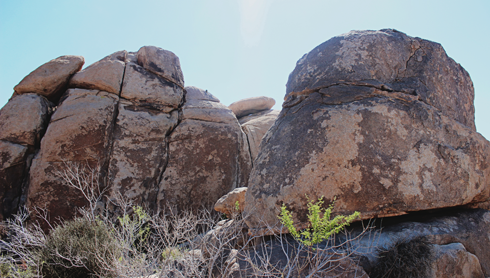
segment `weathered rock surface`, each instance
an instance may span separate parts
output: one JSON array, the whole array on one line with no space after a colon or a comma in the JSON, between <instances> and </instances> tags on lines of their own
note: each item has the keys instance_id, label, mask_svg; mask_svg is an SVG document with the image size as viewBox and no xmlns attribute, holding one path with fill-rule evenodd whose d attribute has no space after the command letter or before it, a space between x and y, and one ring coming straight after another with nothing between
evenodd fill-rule
<instances>
[{"instance_id":1,"label":"weathered rock surface","mask_svg":"<svg viewBox=\"0 0 490 278\"><path fill-rule=\"evenodd\" d=\"M270 110L275 104L275 100L272 98L264 96L259 97L254 97L240 100L229 105L228 109L231 109L236 116L238 118L266 110Z\"/></svg>"},{"instance_id":2,"label":"weathered rock surface","mask_svg":"<svg viewBox=\"0 0 490 278\"><path fill-rule=\"evenodd\" d=\"M192 92L198 88L187 88L191 93L187 95L185 104L183 108L181 121L169 137L168 163L159 186L158 202L161 207L175 207L180 210L185 209L197 210L204 206L210 209L219 198L235 188L245 186L251 166L251 162L245 135L242 131L236 118L230 110L204 91L198 92Z\"/></svg>"},{"instance_id":3,"label":"weathered rock surface","mask_svg":"<svg viewBox=\"0 0 490 278\"><path fill-rule=\"evenodd\" d=\"M175 54L171 52L158 47L152 46L145 46L140 48L136 55L139 66L140 65L148 71L155 74L168 81L174 83L184 89L184 79L180 64L179 58Z\"/></svg>"},{"instance_id":4,"label":"weathered rock surface","mask_svg":"<svg viewBox=\"0 0 490 278\"><path fill-rule=\"evenodd\" d=\"M119 95L121 88L121 83L123 78L127 53L126 51L119 51L108 56L96 62L74 75L70 80L69 87L74 88L92 89L104 91L118 95Z\"/></svg>"},{"instance_id":5,"label":"weathered rock surface","mask_svg":"<svg viewBox=\"0 0 490 278\"><path fill-rule=\"evenodd\" d=\"M43 97L35 94L15 95L0 111L0 140L3 140L22 145L37 146L40 142L41 137L44 133L48 123L51 110L53 105Z\"/></svg>"},{"instance_id":6,"label":"weathered rock surface","mask_svg":"<svg viewBox=\"0 0 490 278\"><path fill-rule=\"evenodd\" d=\"M220 198L215 204L214 209L219 212L226 214L229 217L235 214L241 213L244 211L245 203L245 194L247 190L247 187L240 187L233 190Z\"/></svg>"},{"instance_id":7,"label":"weathered rock surface","mask_svg":"<svg viewBox=\"0 0 490 278\"><path fill-rule=\"evenodd\" d=\"M401 33L387 30L376 32L355 32L329 40L301 59L289 79L287 99L278 118L265 137L252 171L245 203L255 203L253 211L245 211L250 215L248 223L254 233L261 233L263 228L277 226L277 216L283 203L293 212L295 222L299 227L306 225L307 197L314 199L324 196L328 203L337 197L335 213L349 214L359 210L363 218L399 215L407 212L456 206L487 201L489 197L490 173L490 143L474 130L471 82L461 67L441 53L437 44L419 39L410 38ZM411 53L409 45L419 43L424 54L421 59L416 59L406 54L411 71L418 72L422 81L432 88L429 94L420 87L417 82L387 83L393 76L399 78L403 68L395 67L397 59L391 64L381 59L397 53ZM383 65L369 77L361 61L353 53L367 51L358 57L367 57L366 64L379 63ZM445 78L430 77L438 72L427 71L437 64L445 68ZM336 77L347 82L333 84L317 82ZM359 78L350 71L358 71L357 66L350 69L345 61L359 64ZM437 83L446 80L458 80L456 87ZM331 45L348 47L342 51L329 49ZM443 100L454 97L459 99L455 105ZM412 83L416 94L405 93ZM305 72L306 66L314 69L312 74ZM385 84L400 91L386 89Z\"/></svg>"},{"instance_id":8,"label":"weathered rock surface","mask_svg":"<svg viewBox=\"0 0 490 278\"><path fill-rule=\"evenodd\" d=\"M166 137L169 132L174 128L178 121L178 112L175 111L169 114L159 111L142 108L127 101L121 101L119 104L118 114L113 137L113 148L109 168L109 173L108 184L111 189L111 194L112 198L116 198L119 193L126 198L131 199L133 203L154 209L158 192L158 184L163 170L167 162L167 148Z\"/></svg>"},{"instance_id":9,"label":"weathered rock surface","mask_svg":"<svg viewBox=\"0 0 490 278\"><path fill-rule=\"evenodd\" d=\"M84 63L84 58L81 56L65 55L52 60L42 65L28 75L17 85L14 88L16 94L33 93L41 95L52 101L56 101L63 92L67 85L71 76L77 72L80 71Z\"/></svg>"},{"instance_id":10,"label":"weathered rock surface","mask_svg":"<svg viewBox=\"0 0 490 278\"><path fill-rule=\"evenodd\" d=\"M14 95L10 100L0 111L0 207L0 220L9 217L16 212L19 205L22 192L28 173L27 165L29 164L28 158L39 146L41 138L44 133L48 123L51 112L52 104L43 97L35 94Z\"/></svg>"},{"instance_id":11,"label":"weathered rock surface","mask_svg":"<svg viewBox=\"0 0 490 278\"><path fill-rule=\"evenodd\" d=\"M478 260L485 277L490 276L490 254L488 250L490 246L490 239L487 234L490 229L490 211L479 209L462 210L453 209L451 210L421 212L392 218L386 218L380 221L376 221L377 230L372 230L358 240L352 241L352 248L364 257L361 261L365 270L369 273L376 264L380 255L380 249L388 249L400 242L406 242L416 238L423 237L438 248L443 248L435 253L433 268L439 273L443 272L440 266L445 259L441 258L437 259L437 253L440 257L449 255L456 259L459 264L449 265L445 271L447 276L453 273L448 269L452 267L465 269L469 265L474 270L475 263L472 255L476 256ZM447 245L453 243L461 243L469 254L460 253L461 251L452 252ZM363 229L360 224L353 226L350 235L354 239ZM465 264L465 256L469 264ZM433 276L437 278L446 276Z\"/></svg>"},{"instance_id":12,"label":"weathered rock surface","mask_svg":"<svg viewBox=\"0 0 490 278\"><path fill-rule=\"evenodd\" d=\"M183 89L174 83L168 81L160 76L146 70L142 67L133 63L127 63L120 97L134 102L139 106L160 110L167 113L178 108L180 106L184 93Z\"/></svg>"},{"instance_id":13,"label":"weathered rock surface","mask_svg":"<svg viewBox=\"0 0 490 278\"><path fill-rule=\"evenodd\" d=\"M25 176L26 160L28 153L28 148L25 146L5 141L0 140L0 202L1 206L0 217L0 221L2 221L10 216L17 211L17 207L19 203L19 199L22 191L23 177Z\"/></svg>"},{"instance_id":14,"label":"weathered rock surface","mask_svg":"<svg viewBox=\"0 0 490 278\"><path fill-rule=\"evenodd\" d=\"M434 255L434 262L432 263L431 276L433 278L464 278L468 277L481 278L485 277L482 271L478 258L474 255L468 252L461 243L452 243L445 245L434 245L433 249Z\"/></svg>"},{"instance_id":15,"label":"weathered rock surface","mask_svg":"<svg viewBox=\"0 0 490 278\"><path fill-rule=\"evenodd\" d=\"M30 183L28 195L28 206L31 210L35 207L48 209L53 220L59 217L69 219L73 217L77 208L85 205L86 201L79 191L68 186L59 176L59 172L66 170L66 162L76 162L82 165L87 164L91 167L101 166L106 164L109 158L110 138L113 129L118 97L113 94L97 90L69 89L66 94L62 103L52 116L51 121L41 142L41 149L33 161L30 171Z\"/></svg>"},{"instance_id":16,"label":"weathered rock surface","mask_svg":"<svg viewBox=\"0 0 490 278\"><path fill-rule=\"evenodd\" d=\"M475 130L473 101L474 97L474 88L469 75L461 66L448 56L440 44L423 39L410 37L398 31L391 29L384 29L379 31L354 31L334 37L315 48L299 60L287 83L287 96L301 95L324 88L342 84L375 87L389 92L394 91L415 96L421 101L440 110L447 116Z\"/></svg>"},{"instance_id":17,"label":"weathered rock surface","mask_svg":"<svg viewBox=\"0 0 490 278\"><path fill-rule=\"evenodd\" d=\"M251 155L252 161L257 157L259 151L259 147L263 137L269 129L274 123L278 116L281 111L273 110L268 110L261 112L244 117L240 119L240 123L242 124L242 128L247 136L249 146Z\"/></svg>"}]
</instances>

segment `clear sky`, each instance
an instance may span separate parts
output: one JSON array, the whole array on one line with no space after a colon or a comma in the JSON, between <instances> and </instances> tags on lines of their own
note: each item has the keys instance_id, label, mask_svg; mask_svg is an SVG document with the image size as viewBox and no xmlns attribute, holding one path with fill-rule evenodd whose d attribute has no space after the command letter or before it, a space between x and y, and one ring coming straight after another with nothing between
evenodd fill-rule
<instances>
[{"instance_id":1,"label":"clear sky","mask_svg":"<svg viewBox=\"0 0 490 278\"><path fill-rule=\"evenodd\" d=\"M316 46L334 36L354 30L394 28L407 34L441 43L449 55L464 67L472 78L475 88L476 125L479 132L490 140L490 88L487 84L490 76L490 0L405 1L333 0L153 0L124 1L84 0L77 1L55 0L0 0L0 107L6 103L12 94L13 88L23 77L42 64L54 58L68 54L85 56L86 66L118 50L136 51L143 45L155 45L174 52L180 59L186 85L196 86L208 90L227 105L243 98L266 95L276 100L275 109L280 109L285 92L285 86L289 73L294 69L296 61Z\"/></svg>"}]
</instances>

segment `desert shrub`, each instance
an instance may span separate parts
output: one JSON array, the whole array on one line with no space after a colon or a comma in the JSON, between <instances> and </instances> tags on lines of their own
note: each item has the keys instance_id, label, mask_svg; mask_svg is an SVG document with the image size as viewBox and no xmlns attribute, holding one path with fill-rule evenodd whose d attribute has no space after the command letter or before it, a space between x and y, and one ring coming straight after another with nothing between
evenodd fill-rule
<instances>
[{"instance_id":1,"label":"desert shrub","mask_svg":"<svg viewBox=\"0 0 490 278\"><path fill-rule=\"evenodd\" d=\"M40 249L40 257L42 264L42 274L47 277L88 277L92 276L107 277L115 277L113 269L114 263L113 258L117 257L118 245L111 232L103 222L99 221L92 221L85 218L77 218L73 220L67 221L57 227L47 236L45 246Z\"/></svg>"},{"instance_id":2,"label":"desert shrub","mask_svg":"<svg viewBox=\"0 0 490 278\"><path fill-rule=\"evenodd\" d=\"M287 209L284 203L281 207L281 212L279 218L281 222L296 240L307 246L315 245L329 238L329 237L338 233L360 216L359 211L347 216L339 215L332 219L331 218L334 202L325 209L322 209L323 202L323 196L318 199L317 203L313 203L313 201L309 200L308 205L308 213L309 227L298 232L294 226L292 214Z\"/></svg>"},{"instance_id":3,"label":"desert shrub","mask_svg":"<svg viewBox=\"0 0 490 278\"><path fill-rule=\"evenodd\" d=\"M424 237L418 237L408 241L403 241L398 243L387 249L380 250L379 261L368 276L372 278L421 278L426 277L430 266L432 255L432 246Z\"/></svg>"}]
</instances>

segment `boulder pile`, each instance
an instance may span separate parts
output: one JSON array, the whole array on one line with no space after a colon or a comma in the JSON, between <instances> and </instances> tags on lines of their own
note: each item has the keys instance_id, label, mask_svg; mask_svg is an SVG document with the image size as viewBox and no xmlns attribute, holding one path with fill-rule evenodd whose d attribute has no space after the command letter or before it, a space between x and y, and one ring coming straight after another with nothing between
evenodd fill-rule
<instances>
[{"instance_id":1,"label":"boulder pile","mask_svg":"<svg viewBox=\"0 0 490 278\"><path fill-rule=\"evenodd\" d=\"M178 57L172 52L154 46L144 46L136 52L118 51L81 70L85 59L79 56L62 56L46 63L25 77L15 88L11 99L0 111L0 221L9 218L23 206L48 210L52 220L73 218L79 208L87 205L87 194L103 194L109 202L96 203L109 209L112 200L127 200L153 212L214 209L232 218L240 214L247 225L240 224L240 234L248 233L250 242L267 241L263 250L284 250L284 242L293 247L300 244L291 237L267 237L288 232L278 218L283 205L291 212L296 229L308 228L308 202L322 198L324 207L334 204L333 215L348 215L359 211L362 219L383 230L375 230L376 239L360 237L365 231L362 221L353 224L349 232L357 241L339 236L339 240L356 250L349 259L338 263L348 269L339 277L351 277L349 273L375 277L385 255L400 246L430 246L431 252L426 252L427 277L490 277L490 236L490 143L476 131L474 119L474 89L469 75L464 68L448 56L440 44L407 35L391 28L377 31L352 31L330 39L303 56L289 77L282 111L272 110L275 100L268 97L246 98L226 106L207 90L185 85ZM242 250L228 250L237 275L247 276L248 261L240 260L239 252L255 252L252 257L261 255L244 245ZM76 189L62 176L73 169L90 187ZM278 266L288 264L288 251L281 255L276 254L262 263ZM235 220L220 221L224 228Z\"/></svg>"},{"instance_id":2,"label":"boulder pile","mask_svg":"<svg viewBox=\"0 0 490 278\"><path fill-rule=\"evenodd\" d=\"M145 46L136 52L118 51L81 70L84 60L81 56L62 56L42 65L27 76L16 86L14 96L0 112L0 128L1 174L0 189L1 219L8 217L25 204L31 209L37 208L48 209L51 219L71 219L76 213L78 208L88 204L80 190L66 184L62 174L69 168L91 169L95 172L96 193L104 192L110 199L124 198L153 211L164 211L170 208L180 210L197 210L204 207L210 209L219 198L237 187L246 187L252 164L251 153L255 154L262 135L275 119L269 115L266 122L254 126L251 152L247 135L233 112L210 93L195 87L184 87L184 80L178 57L173 53L154 46ZM263 97L266 101L260 103L245 101L248 117L257 117L256 113L271 109L274 99Z\"/></svg>"}]
</instances>

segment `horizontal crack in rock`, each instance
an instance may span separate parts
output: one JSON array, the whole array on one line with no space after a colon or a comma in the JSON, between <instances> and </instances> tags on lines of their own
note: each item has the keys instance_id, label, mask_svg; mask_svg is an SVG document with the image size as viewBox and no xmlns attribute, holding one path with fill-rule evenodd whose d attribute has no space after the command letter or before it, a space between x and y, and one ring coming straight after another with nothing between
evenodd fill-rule
<instances>
[{"instance_id":1,"label":"horizontal crack in rock","mask_svg":"<svg viewBox=\"0 0 490 278\"><path fill-rule=\"evenodd\" d=\"M338 86L355 87L361 87L374 88L375 90L370 93L364 95L360 95L351 100L347 101L342 101L334 104L340 104L378 96L382 96L411 102L411 101L420 100L419 96L406 92L400 91L396 91L384 84L372 84L365 82L360 82L341 82L319 87L312 89L308 89L298 92L293 92L287 95L283 104L283 108L287 108L292 107L300 103L310 95L317 92L323 95L326 95L320 91L330 88Z\"/></svg>"}]
</instances>

